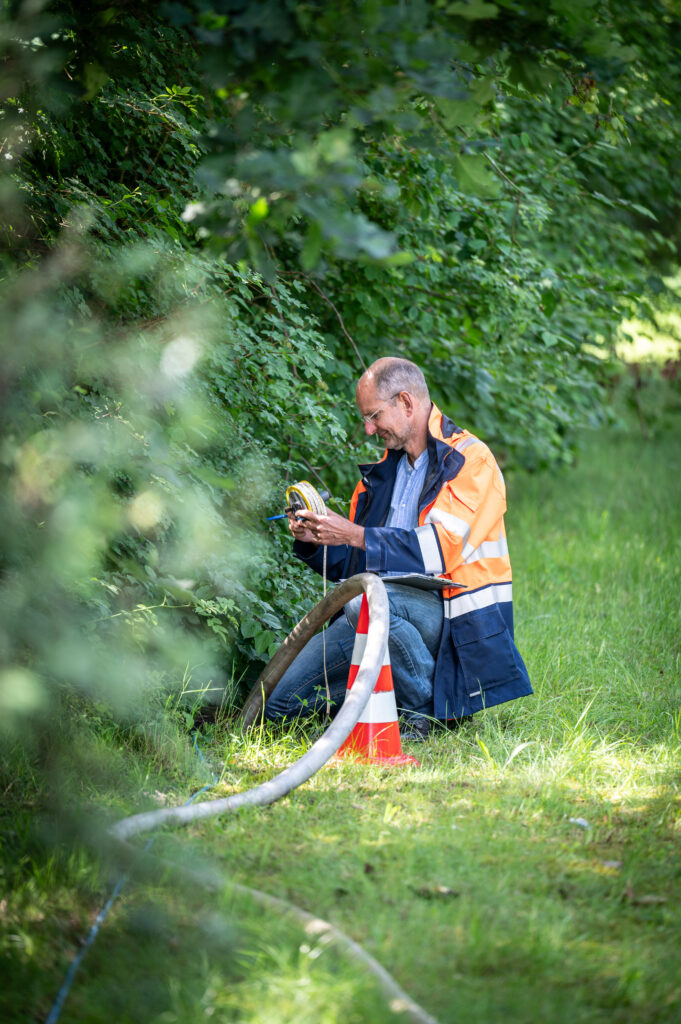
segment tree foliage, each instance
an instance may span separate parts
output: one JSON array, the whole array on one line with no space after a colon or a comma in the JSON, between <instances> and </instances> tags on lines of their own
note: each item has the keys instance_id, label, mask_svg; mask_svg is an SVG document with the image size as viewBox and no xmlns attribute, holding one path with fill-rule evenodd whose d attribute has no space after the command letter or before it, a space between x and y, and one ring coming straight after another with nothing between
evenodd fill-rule
<instances>
[{"instance_id":1,"label":"tree foliage","mask_svg":"<svg viewBox=\"0 0 681 1024\"><path fill-rule=\"evenodd\" d=\"M6 736L52 707L60 688L78 687L130 710L149 686L226 687L232 700L242 671L250 675L314 597L314 587L291 558L283 531L262 521L280 508L285 481L309 476L330 486L342 511L353 481L352 457L371 458L353 407L354 383L364 365L385 352L403 354L423 366L439 405L486 438L509 468L569 462L579 426L608 418L603 359L623 315L645 311L678 258L680 193L674 172L680 140L672 100L679 83L679 10L674 0L634 3L497 0L327 3L279 0L142 3L3 3L0 120L2 243L2 578L4 674L0 688Z\"/></svg>"}]
</instances>

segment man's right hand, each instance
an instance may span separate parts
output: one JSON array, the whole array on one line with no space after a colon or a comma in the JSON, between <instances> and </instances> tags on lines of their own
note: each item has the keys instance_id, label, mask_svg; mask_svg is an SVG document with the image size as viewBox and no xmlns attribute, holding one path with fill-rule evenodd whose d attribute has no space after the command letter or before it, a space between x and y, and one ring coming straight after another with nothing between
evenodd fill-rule
<instances>
[{"instance_id":1,"label":"man's right hand","mask_svg":"<svg viewBox=\"0 0 681 1024\"><path fill-rule=\"evenodd\" d=\"M319 542L312 532L304 519L300 519L293 512L287 513L289 529L295 540L313 544L318 547Z\"/></svg>"}]
</instances>

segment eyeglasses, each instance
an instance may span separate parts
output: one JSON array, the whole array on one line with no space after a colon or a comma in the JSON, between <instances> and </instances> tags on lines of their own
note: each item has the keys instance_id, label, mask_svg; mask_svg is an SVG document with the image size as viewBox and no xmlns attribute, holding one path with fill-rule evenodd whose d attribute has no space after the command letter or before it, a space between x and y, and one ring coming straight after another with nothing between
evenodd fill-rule
<instances>
[{"instance_id":1,"label":"eyeglasses","mask_svg":"<svg viewBox=\"0 0 681 1024\"><path fill-rule=\"evenodd\" d=\"M386 404L394 400L402 392L397 392L382 402L380 406L371 414L362 416L361 418L365 425L372 423L382 410Z\"/></svg>"}]
</instances>

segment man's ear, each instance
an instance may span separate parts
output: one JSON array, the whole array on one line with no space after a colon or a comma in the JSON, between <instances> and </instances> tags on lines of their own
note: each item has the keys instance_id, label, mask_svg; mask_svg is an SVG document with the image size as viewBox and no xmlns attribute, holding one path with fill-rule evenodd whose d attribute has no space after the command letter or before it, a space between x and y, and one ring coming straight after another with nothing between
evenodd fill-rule
<instances>
[{"instance_id":1,"label":"man's ear","mask_svg":"<svg viewBox=\"0 0 681 1024\"><path fill-rule=\"evenodd\" d=\"M405 413L408 416L413 415L415 406L413 396L407 391L403 391L399 393L398 399L402 402Z\"/></svg>"}]
</instances>

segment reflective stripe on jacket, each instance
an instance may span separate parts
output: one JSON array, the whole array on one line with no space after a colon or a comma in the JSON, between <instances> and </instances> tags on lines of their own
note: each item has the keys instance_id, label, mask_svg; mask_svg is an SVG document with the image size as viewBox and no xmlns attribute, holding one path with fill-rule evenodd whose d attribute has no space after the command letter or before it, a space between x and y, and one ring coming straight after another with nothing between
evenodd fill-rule
<instances>
[{"instance_id":1,"label":"reflective stripe on jacket","mask_svg":"<svg viewBox=\"0 0 681 1024\"><path fill-rule=\"evenodd\" d=\"M338 580L366 570L380 573L388 571L431 573L448 577L453 585L443 591L444 624L436 665L434 685L434 716L441 719L458 718L532 692L527 672L513 639L512 576L503 518L506 508L505 487L502 474L489 448L475 436L458 427L433 405L428 424L428 470L419 502L419 525L413 530L385 528L400 451L386 451L380 462L359 466L362 475L351 500L350 519L365 527L366 551L342 545L327 548L327 576ZM296 542L293 551L320 573L322 566L322 548Z\"/></svg>"}]
</instances>

